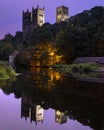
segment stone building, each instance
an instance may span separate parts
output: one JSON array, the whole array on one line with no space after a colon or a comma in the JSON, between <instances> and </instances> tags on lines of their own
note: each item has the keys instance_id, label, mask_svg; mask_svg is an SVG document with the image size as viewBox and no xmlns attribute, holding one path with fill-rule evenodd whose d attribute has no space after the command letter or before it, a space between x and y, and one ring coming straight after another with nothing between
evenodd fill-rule
<instances>
[{"instance_id":1,"label":"stone building","mask_svg":"<svg viewBox=\"0 0 104 130\"><path fill-rule=\"evenodd\" d=\"M38 5L37 8L34 9L33 7L31 13L27 8L27 10L25 13L23 10L22 23L22 30L24 34L30 32L31 32L38 26L42 26L43 25L45 21L44 8L41 9L41 7L40 9Z\"/></svg>"},{"instance_id":2,"label":"stone building","mask_svg":"<svg viewBox=\"0 0 104 130\"><path fill-rule=\"evenodd\" d=\"M69 17L68 7L62 6L58 7L57 6L56 13L56 23L59 23L63 21L68 21Z\"/></svg>"}]
</instances>

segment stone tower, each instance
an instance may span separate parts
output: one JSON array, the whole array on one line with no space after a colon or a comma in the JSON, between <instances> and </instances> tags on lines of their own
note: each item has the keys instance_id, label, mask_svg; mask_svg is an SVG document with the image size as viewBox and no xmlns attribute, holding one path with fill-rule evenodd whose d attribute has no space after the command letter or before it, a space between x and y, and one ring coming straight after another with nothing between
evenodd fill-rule
<instances>
[{"instance_id":1,"label":"stone tower","mask_svg":"<svg viewBox=\"0 0 104 130\"><path fill-rule=\"evenodd\" d=\"M39 8L39 6L37 6L37 8L34 9L33 7L31 12L28 11L30 10L28 10L25 12L23 11L22 28L23 33L33 32L34 29L38 26L42 26L44 24L45 20L44 11L44 7L43 9Z\"/></svg>"},{"instance_id":2,"label":"stone tower","mask_svg":"<svg viewBox=\"0 0 104 130\"><path fill-rule=\"evenodd\" d=\"M38 5L36 9L32 8L32 13L31 11L32 20L31 18L33 27L34 29L38 24L38 26L42 26L44 24L45 20L44 11L44 7L43 9L39 8L39 7Z\"/></svg>"},{"instance_id":3,"label":"stone tower","mask_svg":"<svg viewBox=\"0 0 104 130\"><path fill-rule=\"evenodd\" d=\"M28 9L25 13L23 10L22 24L22 31L26 33L31 31L31 11L30 13Z\"/></svg>"},{"instance_id":4,"label":"stone tower","mask_svg":"<svg viewBox=\"0 0 104 130\"><path fill-rule=\"evenodd\" d=\"M62 6L58 7L57 6L56 13L56 23L59 23L63 21L68 21L69 18L68 7Z\"/></svg>"}]
</instances>

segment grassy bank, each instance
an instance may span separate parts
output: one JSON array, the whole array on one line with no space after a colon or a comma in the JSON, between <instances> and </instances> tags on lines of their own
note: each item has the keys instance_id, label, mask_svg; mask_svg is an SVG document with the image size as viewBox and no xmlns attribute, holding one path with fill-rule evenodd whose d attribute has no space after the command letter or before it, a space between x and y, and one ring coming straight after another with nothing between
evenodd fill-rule
<instances>
[{"instance_id":1,"label":"grassy bank","mask_svg":"<svg viewBox=\"0 0 104 130\"><path fill-rule=\"evenodd\" d=\"M82 63L78 64L74 64L70 65L64 64L57 64L52 66L53 69L56 70L67 73L86 73L95 71L100 68L98 65L90 63Z\"/></svg>"},{"instance_id":2,"label":"grassy bank","mask_svg":"<svg viewBox=\"0 0 104 130\"><path fill-rule=\"evenodd\" d=\"M14 70L11 66L9 66L4 62L0 61L0 79L8 79L13 77L17 75L16 74Z\"/></svg>"}]
</instances>

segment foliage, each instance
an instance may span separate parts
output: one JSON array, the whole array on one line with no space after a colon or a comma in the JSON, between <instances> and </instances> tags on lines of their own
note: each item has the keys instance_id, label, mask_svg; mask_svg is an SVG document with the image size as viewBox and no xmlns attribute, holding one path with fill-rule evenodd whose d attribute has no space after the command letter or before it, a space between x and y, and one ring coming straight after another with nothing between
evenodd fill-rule
<instances>
[{"instance_id":1,"label":"foliage","mask_svg":"<svg viewBox=\"0 0 104 130\"><path fill-rule=\"evenodd\" d=\"M23 40L22 32L16 32L15 36L14 36L10 34L6 34L4 38L5 39L0 40L0 60L8 60L9 54L13 52L15 50L22 51L24 49Z\"/></svg>"},{"instance_id":2,"label":"foliage","mask_svg":"<svg viewBox=\"0 0 104 130\"><path fill-rule=\"evenodd\" d=\"M43 45L43 43L37 44L37 45L33 47L33 46L29 47L24 51L19 54L19 56L18 54L14 60L14 64L17 66L26 67L32 66L37 67L48 67L53 64L58 63L61 61L61 56L57 55L57 51L53 44L49 42L45 42Z\"/></svg>"},{"instance_id":3,"label":"foliage","mask_svg":"<svg viewBox=\"0 0 104 130\"><path fill-rule=\"evenodd\" d=\"M68 63L74 59L75 57L88 56L104 56L104 29L103 31L104 23L104 7L94 7L94 8L88 11L85 11L70 18L69 23L69 24L65 29L65 31L60 31L57 36L56 39L56 45L59 51L57 52L61 52L64 56L64 57Z\"/></svg>"},{"instance_id":4,"label":"foliage","mask_svg":"<svg viewBox=\"0 0 104 130\"><path fill-rule=\"evenodd\" d=\"M16 74L12 67L11 66L7 66L4 62L0 62L0 79L6 79L16 76Z\"/></svg>"},{"instance_id":5,"label":"foliage","mask_svg":"<svg viewBox=\"0 0 104 130\"><path fill-rule=\"evenodd\" d=\"M81 64L77 64L71 65L71 67L73 72L84 73L82 72L88 73L96 70L100 67L98 65L90 63L84 63L86 64L79 63Z\"/></svg>"},{"instance_id":6,"label":"foliage","mask_svg":"<svg viewBox=\"0 0 104 130\"><path fill-rule=\"evenodd\" d=\"M59 64L53 65L52 68L59 71L69 73L74 73L72 72L77 73L87 73L95 71L99 68L101 68L97 65L92 63L81 63L79 64L71 64L73 65Z\"/></svg>"},{"instance_id":7,"label":"foliage","mask_svg":"<svg viewBox=\"0 0 104 130\"><path fill-rule=\"evenodd\" d=\"M8 57L10 53L14 50L14 47L8 42L0 42L0 59L3 60L8 60Z\"/></svg>"}]
</instances>

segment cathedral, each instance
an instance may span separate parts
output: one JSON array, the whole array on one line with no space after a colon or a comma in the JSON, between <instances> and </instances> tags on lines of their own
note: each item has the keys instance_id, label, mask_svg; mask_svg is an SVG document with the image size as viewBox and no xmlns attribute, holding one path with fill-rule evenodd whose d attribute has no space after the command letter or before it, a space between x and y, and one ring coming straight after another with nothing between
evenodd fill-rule
<instances>
[{"instance_id":1,"label":"cathedral","mask_svg":"<svg viewBox=\"0 0 104 130\"><path fill-rule=\"evenodd\" d=\"M33 7L31 13L27 8L27 10L25 13L23 10L22 23L22 30L24 34L28 33L31 32L29 33L33 32L33 30L39 26L42 26L45 22L45 13L44 8L39 8L39 6L36 6L38 7L34 9ZM64 21L68 21L69 18L68 7L62 6L58 7L57 6L56 13L56 23L59 23Z\"/></svg>"}]
</instances>

